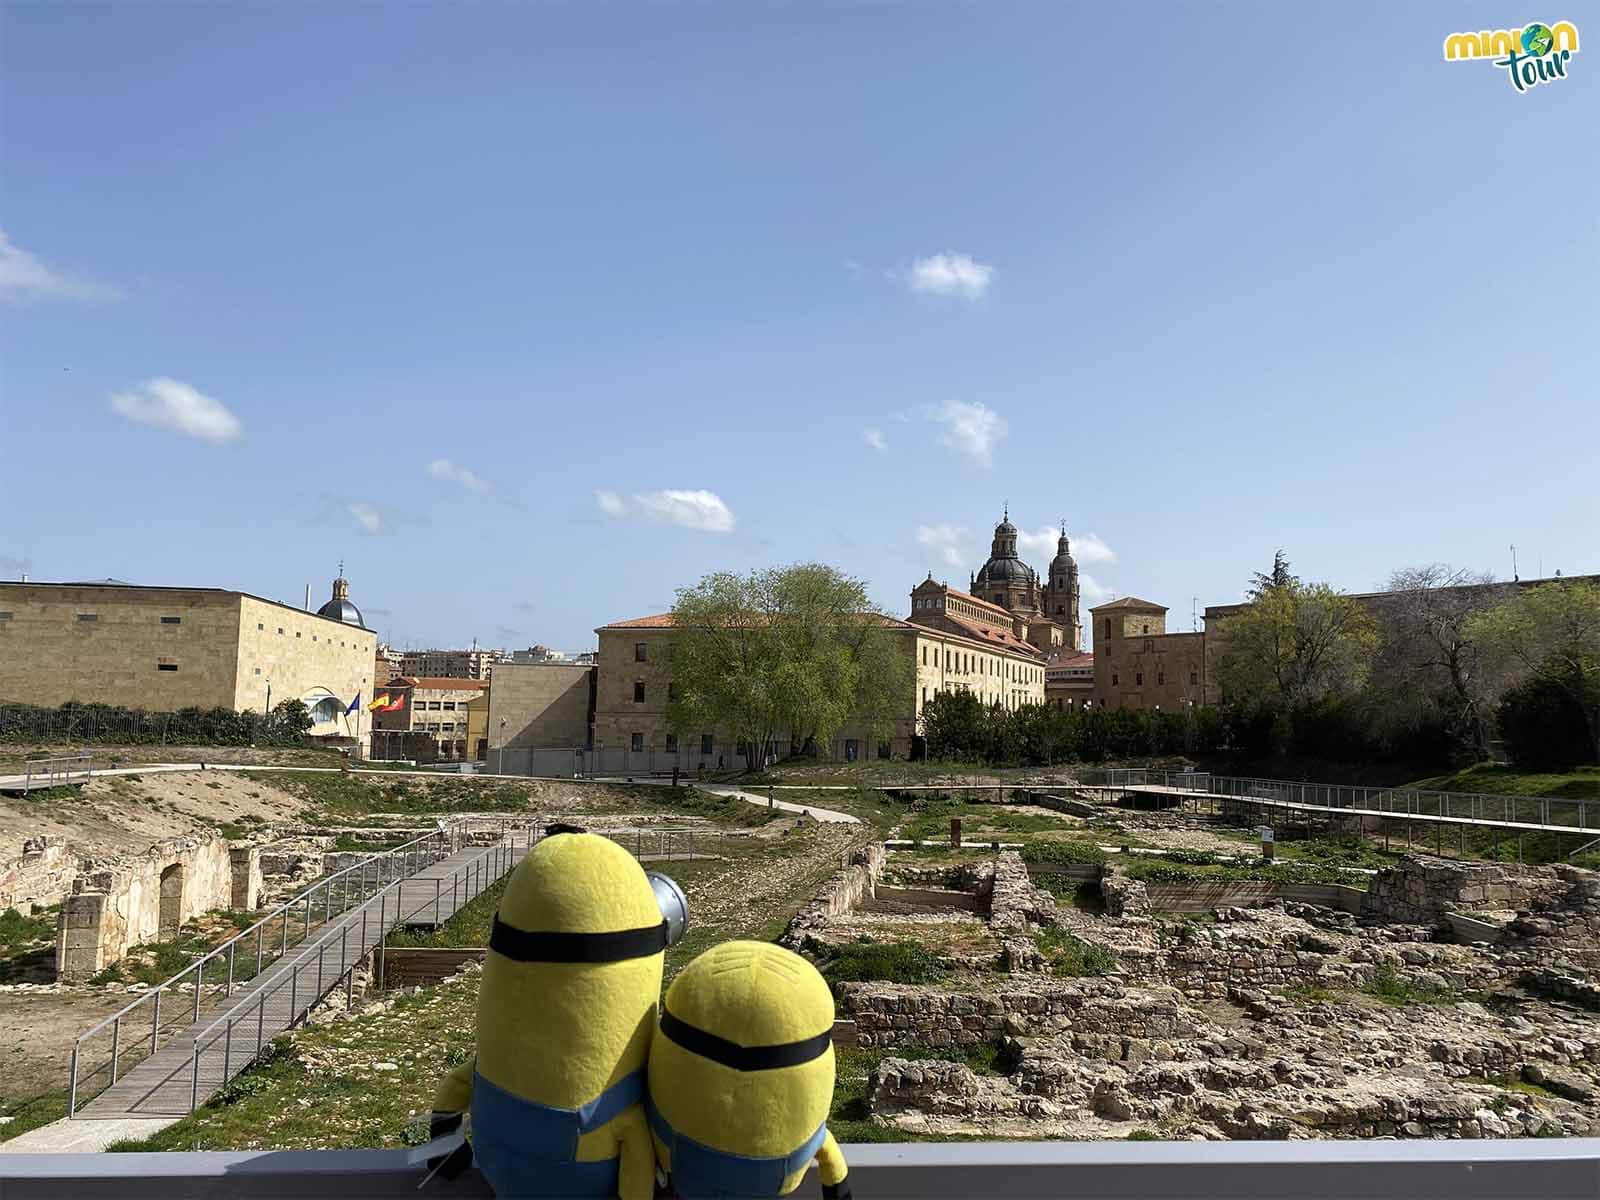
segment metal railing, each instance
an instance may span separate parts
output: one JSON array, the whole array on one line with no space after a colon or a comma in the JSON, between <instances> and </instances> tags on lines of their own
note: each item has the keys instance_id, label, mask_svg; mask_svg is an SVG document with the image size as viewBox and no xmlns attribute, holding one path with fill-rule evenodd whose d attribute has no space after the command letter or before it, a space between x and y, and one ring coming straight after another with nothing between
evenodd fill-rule
<instances>
[{"instance_id":1,"label":"metal railing","mask_svg":"<svg viewBox=\"0 0 1600 1200\"><path fill-rule=\"evenodd\" d=\"M25 760L23 764L24 769L17 777L22 781L17 785L24 793L35 789L86 783L93 775L93 756L89 751L76 754L38 759Z\"/></svg>"},{"instance_id":2,"label":"metal railing","mask_svg":"<svg viewBox=\"0 0 1600 1200\"><path fill-rule=\"evenodd\" d=\"M523 822L506 831L504 823L498 840L447 876L433 876L430 896L425 881L401 877L383 886L359 906L360 922L352 915L308 946L304 947L286 972L196 1034L191 1055L189 1112L199 1106L202 1069L206 1055L220 1056L222 1084L257 1057L273 1036L300 1023L322 999L343 981L348 1002L352 996L355 968L370 954L377 954L376 969L381 980L383 940L390 930L428 916L435 925L447 917L445 905L449 899L451 915L489 888L518 862L518 831L525 828L520 853L539 840L540 824ZM272 1034L267 1033L269 1003L287 997L286 1020L274 1020ZM243 1026L245 1042L235 1052L235 1030ZM405 895L408 887L424 893L420 900Z\"/></svg>"},{"instance_id":3,"label":"metal railing","mask_svg":"<svg viewBox=\"0 0 1600 1200\"><path fill-rule=\"evenodd\" d=\"M413 874L452 852L467 824L459 818L393 849L377 852L317 882L267 912L255 922L74 1039L71 1061L68 1117L75 1113L85 1084L92 1084L103 1072L107 1077L94 1093L114 1085L124 1064L130 1068L159 1051L163 1031L198 1023L208 974L213 995L219 985L225 1000L237 985L253 978L305 941L312 929L314 912L320 907L323 923L363 902L394 881ZM86 1049L92 1039L109 1029L110 1043L108 1057L85 1070ZM145 1031L141 1013L137 1039L124 1042L124 1026L132 1024L131 1013L148 1005L149 1029ZM163 997L171 995L178 1001L163 1005ZM291 931L299 924L298 937Z\"/></svg>"},{"instance_id":4,"label":"metal railing","mask_svg":"<svg viewBox=\"0 0 1600 1200\"><path fill-rule=\"evenodd\" d=\"M1127 769L1082 769L1076 773L1080 786L1114 789L1152 786L1222 797L1359 811L1402 819L1549 828L1600 833L1600 804L1595 804L1595 822L1588 821L1589 802L1579 799L1453 792L1406 788L1383 788L1215 775L1203 772L1182 772L1135 768Z\"/></svg>"}]
</instances>

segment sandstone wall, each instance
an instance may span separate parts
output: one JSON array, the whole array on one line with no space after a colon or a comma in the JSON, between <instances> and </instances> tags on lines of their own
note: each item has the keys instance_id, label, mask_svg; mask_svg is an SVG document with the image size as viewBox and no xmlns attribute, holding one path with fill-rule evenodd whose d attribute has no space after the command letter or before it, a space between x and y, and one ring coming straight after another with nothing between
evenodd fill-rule
<instances>
[{"instance_id":1,"label":"sandstone wall","mask_svg":"<svg viewBox=\"0 0 1600 1200\"><path fill-rule=\"evenodd\" d=\"M259 850L251 846L234 854L227 839L208 834L193 834L156 844L143 856L107 867L86 870L74 881L72 893L63 900L58 923L56 964L58 977L67 983L86 980L117 960L131 947L176 936L182 924L210 910L234 907L249 910L257 906L261 877Z\"/></svg>"},{"instance_id":2,"label":"sandstone wall","mask_svg":"<svg viewBox=\"0 0 1600 1200\"><path fill-rule=\"evenodd\" d=\"M70 891L79 869L78 858L69 852L61 835L48 835L26 840L21 856L0 862L0 912L13 908L25 915L59 902Z\"/></svg>"},{"instance_id":3,"label":"sandstone wall","mask_svg":"<svg viewBox=\"0 0 1600 1200\"><path fill-rule=\"evenodd\" d=\"M853 852L847 864L832 876L809 902L799 910L780 939L780 944L795 950L804 945L809 934L824 927L831 919L860 909L865 901L874 897L877 880L883 872L887 851L882 843L872 843Z\"/></svg>"}]
</instances>

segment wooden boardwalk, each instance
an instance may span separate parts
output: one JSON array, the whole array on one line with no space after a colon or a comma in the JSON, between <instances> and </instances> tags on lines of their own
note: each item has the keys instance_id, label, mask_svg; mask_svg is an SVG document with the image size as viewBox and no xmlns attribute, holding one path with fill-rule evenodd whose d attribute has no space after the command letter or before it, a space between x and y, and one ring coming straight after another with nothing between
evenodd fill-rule
<instances>
[{"instance_id":1,"label":"wooden boardwalk","mask_svg":"<svg viewBox=\"0 0 1600 1200\"><path fill-rule=\"evenodd\" d=\"M76 1111L78 1120L183 1115L212 1096L276 1036L299 1022L327 994L346 983L354 968L377 948L387 933L402 926L437 927L487 889L514 866L527 847L504 840L493 846L471 845L390 886L377 896L316 926L302 944L193 1021L172 1031L166 1044ZM136 1048L141 1040L130 1032L126 1046ZM197 1072L195 1051L197 1036L201 1040ZM182 1005L185 997L174 994L173 1004Z\"/></svg>"}]
</instances>

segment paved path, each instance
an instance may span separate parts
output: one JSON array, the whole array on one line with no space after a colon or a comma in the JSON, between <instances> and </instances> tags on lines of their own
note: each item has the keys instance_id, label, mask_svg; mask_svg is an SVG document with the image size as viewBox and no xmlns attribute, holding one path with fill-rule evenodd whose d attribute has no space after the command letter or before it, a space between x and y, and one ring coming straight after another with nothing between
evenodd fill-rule
<instances>
[{"instance_id":1,"label":"paved path","mask_svg":"<svg viewBox=\"0 0 1600 1200\"><path fill-rule=\"evenodd\" d=\"M201 1104L244 1067L261 1047L298 1022L397 926L441 924L512 868L524 849L503 841L493 846L469 846L408 877L346 912L312 925L308 938L197 1021L186 1020L163 1046L77 1110L78 1120L182 1115L190 1111L192 1097ZM137 1018L130 1018L122 1046L130 1050L139 1044ZM198 1081L193 1064L196 1037L202 1038ZM185 997L174 993L171 1000L181 1006Z\"/></svg>"},{"instance_id":2,"label":"paved path","mask_svg":"<svg viewBox=\"0 0 1600 1200\"><path fill-rule=\"evenodd\" d=\"M0 1154L89 1153L104 1151L111 1143L125 1139L144 1139L175 1123L178 1116L153 1118L141 1117L90 1121L61 1119L0 1143Z\"/></svg>"}]
</instances>

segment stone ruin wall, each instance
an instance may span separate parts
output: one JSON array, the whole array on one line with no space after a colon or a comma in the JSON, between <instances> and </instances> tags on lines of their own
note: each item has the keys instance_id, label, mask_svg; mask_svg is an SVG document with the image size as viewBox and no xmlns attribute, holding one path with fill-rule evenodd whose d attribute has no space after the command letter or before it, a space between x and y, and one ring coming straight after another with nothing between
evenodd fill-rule
<instances>
[{"instance_id":1,"label":"stone ruin wall","mask_svg":"<svg viewBox=\"0 0 1600 1200\"><path fill-rule=\"evenodd\" d=\"M1422 925L1442 926L1446 910L1520 909L1558 905L1572 885L1552 867L1511 867L1497 864L1460 861L1416 853L1373 877L1362 911L1364 915L1379 920Z\"/></svg>"},{"instance_id":2,"label":"stone ruin wall","mask_svg":"<svg viewBox=\"0 0 1600 1200\"><path fill-rule=\"evenodd\" d=\"M26 916L60 902L70 891L80 868L79 858L67 849L64 836L52 834L25 840L21 856L0 862L0 912L14 908Z\"/></svg>"},{"instance_id":3,"label":"stone ruin wall","mask_svg":"<svg viewBox=\"0 0 1600 1200\"><path fill-rule=\"evenodd\" d=\"M95 975L135 946L172 937L182 924L212 909L256 909L262 886L260 849L254 846L232 848L226 838L211 834L192 834L158 843L143 855L108 866L90 861L74 880L72 892L63 899L58 922L56 965L59 980L78 983Z\"/></svg>"},{"instance_id":4,"label":"stone ruin wall","mask_svg":"<svg viewBox=\"0 0 1600 1200\"><path fill-rule=\"evenodd\" d=\"M824 929L831 919L861 909L868 900L874 898L877 881L883 872L887 857L887 849L880 841L851 852L845 866L828 880L809 902L799 910L778 943L796 951L805 945L810 934Z\"/></svg>"}]
</instances>

